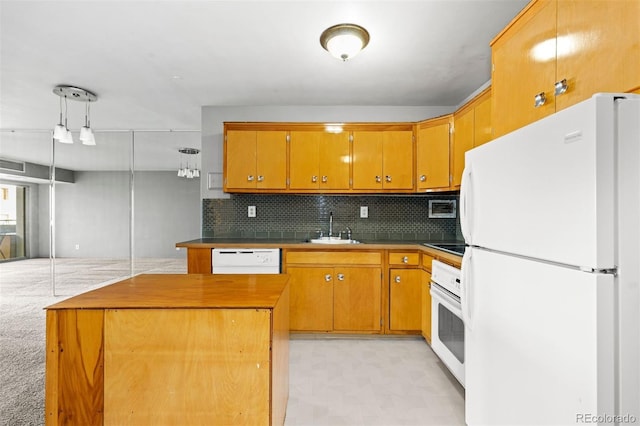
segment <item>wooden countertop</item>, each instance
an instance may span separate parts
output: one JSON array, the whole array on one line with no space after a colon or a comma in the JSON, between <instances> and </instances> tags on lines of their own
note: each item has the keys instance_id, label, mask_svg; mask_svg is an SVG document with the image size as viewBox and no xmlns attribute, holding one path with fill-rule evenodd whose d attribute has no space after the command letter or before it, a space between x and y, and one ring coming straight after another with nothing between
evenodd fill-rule
<instances>
[{"instance_id":1,"label":"wooden countertop","mask_svg":"<svg viewBox=\"0 0 640 426\"><path fill-rule=\"evenodd\" d=\"M273 308L288 284L289 276L284 274L264 275L220 275L186 274L142 274L104 287L81 294L47 307L46 309L98 309L123 308Z\"/></svg>"},{"instance_id":2,"label":"wooden countertop","mask_svg":"<svg viewBox=\"0 0 640 426\"><path fill-rule=\"evenodd\" d=\"M426 247L423 241L397 241L392 240L380 241L365 241L359 244L316 244L305 242L289 240L258 239L254 240L244 239L231 239L201 238L177 243L176 247L199 249L216 248L273 248L316 251L332 251L355 250L363 251L372 250L408 250L417 251L448 260L450 262L459 267L463 257L430 247Z\"/></svg>"},{"instance_id":3,"label":"wooden countertop","mask_svg":"<svg viewBox=\"0 0 640 426\"><path fill-rule=\"evenodd\" d=\"M423 246L424 241L396 240L386 240L366 241L356 244L315 244L298 240L282 239L228 239L206 238L197 239L175 243L177 248L273 248L321 250L325 251L330 250L343 250L347 249L354 250L396 250L400 249L411 250L419 249L427 252L432 251L443 252Z\"/></svg>"},{"instance_id":4,"label":"wooden countertop","mask_svg":"<svg viewBox=\"0 0 640 426\"><path fill-rule=\"evenodd\" d=\"M256 239L219 239L201 238L177 243L175 247L194 248L277 248L292 249L327 250L342 250L347 249L351 250L410 249L415 249L419 244L418 242L406 241L377 241L373 242L367 241L355 244L319 244L306 242L298 240Z\"/></svg>"}]
</instances>

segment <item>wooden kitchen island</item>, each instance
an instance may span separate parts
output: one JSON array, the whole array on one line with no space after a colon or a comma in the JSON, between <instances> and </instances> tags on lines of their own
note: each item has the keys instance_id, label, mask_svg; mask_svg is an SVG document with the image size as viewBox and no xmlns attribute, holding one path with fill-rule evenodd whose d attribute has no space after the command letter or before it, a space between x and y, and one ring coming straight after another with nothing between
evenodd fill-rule
<instances>
[{"instance_id":1,"label":"wooden kitchen island","mask_svg":"<svg viewBox=\"0 0 640 426\"><path fill-rule=\"evenodd\" d=\"M287 275L141 275L76 296L46 308L46 378L45 417L47 425L71 424L78 425L230 425L241 424L252 425L283 424L288 400L289 326L289 288Z\"/></svg>"}]
</instances>

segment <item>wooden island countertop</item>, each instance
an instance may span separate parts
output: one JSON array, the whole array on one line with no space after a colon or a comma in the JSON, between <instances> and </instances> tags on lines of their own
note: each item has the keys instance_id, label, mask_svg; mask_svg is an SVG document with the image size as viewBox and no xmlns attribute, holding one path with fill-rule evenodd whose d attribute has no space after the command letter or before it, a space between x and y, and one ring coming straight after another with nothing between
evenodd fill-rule
<instances>
[{"instance_id":1,"label":"wooden island countertop","mask_svg":"<svg viewBox=\"0 0 640 426\"><path fill-rule=\"evenodd\" d=\"M254 425L283 424L288 400L289 328L289 275L249 275L149 274L136 276L71 298L47 307L45 420L47 425L120 425L247 424Z\"/></svg>"},{"instance_id":2,"label":"wooden island countertop","mask_svg":"<svg viewBox=\"0 0 640 426\"><path fill-rule=\"evenodd\" d=\"M142 274L113 284L84 293L50 306L45 309L102 309L125 308L273 308L278 301L289 279L286 275L241 275L181 274Z\"/></svg>"}]
</instances>

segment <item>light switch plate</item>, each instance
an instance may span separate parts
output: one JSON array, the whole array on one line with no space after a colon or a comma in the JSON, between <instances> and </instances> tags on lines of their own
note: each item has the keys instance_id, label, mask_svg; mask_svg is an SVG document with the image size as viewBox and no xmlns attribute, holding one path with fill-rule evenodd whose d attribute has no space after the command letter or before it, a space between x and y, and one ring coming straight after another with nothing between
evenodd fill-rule
<instances>
[{"instance_id":1,"label":"light switch plate","mask_svg":"<svg viewBox=\"0 0 640 426\"><path fill-rule=\"evenodd\" d=\"M253 218L256 217L256 206L248 206L248 216L249 218Z\"/></svg>"},{"instance_id":2,"label":"light switch plate","mask_svg":"<svg viewBox=\"0 0 640 426\"><path fill-rule=\"evenodd\" d=\"M368 218L368 206L361 206L360 209L360 218Z\"/></svg>"}]
</instances>

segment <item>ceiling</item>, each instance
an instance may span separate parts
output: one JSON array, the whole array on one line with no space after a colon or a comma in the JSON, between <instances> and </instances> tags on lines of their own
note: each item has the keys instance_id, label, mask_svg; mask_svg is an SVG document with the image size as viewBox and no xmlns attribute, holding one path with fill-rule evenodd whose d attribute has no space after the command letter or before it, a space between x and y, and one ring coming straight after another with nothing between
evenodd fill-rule
<instances>
[{"instance_id":1,"label":"ceiling","mask_svg":"<svg viewBox=\"0 0 640 426\"><path fill-rule=\"evenodd\" d=\"M59 119L59 98L51 92L58 83L78 86L97 93L98 101L91 106L91 124L95 130L200 130L201 106L276 105L441 106L456 106L490 78L490 41L524 6L528 0L316 1L239 1L14 1L0 0L0 130L51 129ZM345 63L334 58L321 48L318 37L325 28L344 21L363 25L371 34L370 44L360 55ZM69 128L78 129L84 123L84 104L69 101ZM6 147L7 132L0 133Z\"/></svg>"}]
</instances>

